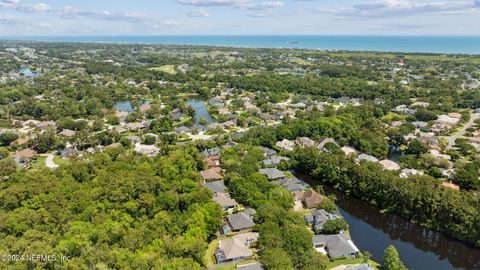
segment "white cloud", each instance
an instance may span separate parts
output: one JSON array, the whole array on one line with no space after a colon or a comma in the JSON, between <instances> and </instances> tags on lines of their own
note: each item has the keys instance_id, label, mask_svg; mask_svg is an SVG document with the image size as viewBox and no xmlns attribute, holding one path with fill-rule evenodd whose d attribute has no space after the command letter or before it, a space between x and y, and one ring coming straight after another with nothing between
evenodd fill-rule
<instances>
[{"instance_id":1,"label":"white cloud","mask_svg":"<svg viewBox=\"0 0 480 270\"><path fill-rule=\"evenodd\" d=\"M0 0L0 8L30 13L31 12L47 13L58 16L64 19L73 19L86 18L100 20L139 23L147 27L157 28L176 25L179 23L169 20L165 20L154 17L150 17L142 13L128 12L114 12L97 10L79 9L67 6L63 7L51 7L43 3L24 3L19 0ZM13 18L4 16L2 21L6 22L13 21Z\"/></svg>"},{"instance_id":2,"label":"white cloud","mask_svg":"<svg viewBox=\"0 0 480 270\"><path fill-rule=\"evenodd\" d=\"M15 25L21 23L21 19L17 17L8 15L0 15L0 24Z\"/></svg>"},{"instance_id":3,"label":"white cloud","mask_svg":"<svg viewBox=\"0 0 480 270\"><path fill-rule=\"evenodd\" d=\"M209 12L203 9L195 9L193 10L187 10L183 11L187 16L192 17L206 17L210 16Z\"/></svg>"},{"instance_id":4,"label":"white cloud","mask_svg":"<svg viewBox=\"0 0 480 270\"><path fill-rule=\"evenodd\" d=\"M26 3L22 3L18 0L4 0L0 2L0 8L8 9L26 12L44 12L48 11L52 8L51 7L44 3L32 3L34 4Z\"/></svg>"},{"instance_id":5,"label":"white cloud","mask_svg":"<svg viewBox=\"0 0 480 270\"><path fill-rule=\"evenodd\" d=\"M218 6L229 6L244 9L261 10L278 8L284 6L284 1L264 1L242 0L177 0L178 3L186 5L197 6L211 7Z\"/></svg>"},{"instance_id":6,"label":"white cloud","mask_svg":"<svg viewBox=\"0 0 480 270\"><path fill-rule=\"evenodd\" d=\"M444 1L422 1L424 2L409 0L378 0L374 1L369 1L356 5L339 7L331 9L319 8L315 10L324 13L328 13L340 16L361 17L380 17L403 16L407 16L421 14L458 13L472 12L479 8L478 3L480 0L470 1L461 1L455 0L446 2Z\"/></svg>"}]
</instances>

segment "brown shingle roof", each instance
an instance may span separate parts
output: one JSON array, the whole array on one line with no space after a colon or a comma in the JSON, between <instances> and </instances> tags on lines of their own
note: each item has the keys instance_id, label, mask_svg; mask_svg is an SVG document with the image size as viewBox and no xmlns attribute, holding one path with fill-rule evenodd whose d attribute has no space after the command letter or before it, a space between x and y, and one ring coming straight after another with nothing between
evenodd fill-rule
<instances>
[{"instance_id":1,"label":"brown shingle roof","mask_svg":"<svg viewBox=\"0 0 480 270\"><path fill-rule=\"evenodd\" d=\"M36 157L37 153L35 150L28 148L23 150L22 150L15 153L14 157L17 158L27 158L31 159L35 157Z\"/></svg>"},{"instance_id":2,"label":"brown shingle roof","mask_svg":"<svg viewBox=\"0 0 480 270\"><path fill-rule=\"evenodd\" d=\"M216 171L212 168L213 169L208 169L200 172L200 173L202 177L205 181L215 180L219 180L223 179L223 176L219 174L220 173Z\"/></svg>"}]
</instances>

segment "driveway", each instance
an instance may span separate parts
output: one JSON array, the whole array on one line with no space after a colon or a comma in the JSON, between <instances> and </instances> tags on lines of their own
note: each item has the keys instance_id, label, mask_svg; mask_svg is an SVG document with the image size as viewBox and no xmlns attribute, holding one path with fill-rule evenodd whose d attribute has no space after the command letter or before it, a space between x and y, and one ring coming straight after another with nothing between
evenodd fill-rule
<instances>
[{"instance_id":1,"label":"driveway","mask_svg":"<svg viewBox=\"0 0 480 270\"><path fill-rule=\"evenodd\" d=\"M471 114L471 116L469 122L465 124L461 130L454 134L444 138L447 140L448 144L447 149L450 148L451 148L455 145L455 141L459 138L463 137L467 131L467 129L475 124L475 120L477 120L480 116L480 114L476 113L478 114Z\"/></svg>"},{"instance_id":2,"label":"driveway","mask_svg":"<svg viewBox=\"0 0 480 270\"><path fill-rule=\"evenodd\" d=\"M55 155L53 154L48 154L45 160L45 163L46 167L53 169L58 168L59 165L55 164L54 159Z\"/></svg>"}]
</instances>

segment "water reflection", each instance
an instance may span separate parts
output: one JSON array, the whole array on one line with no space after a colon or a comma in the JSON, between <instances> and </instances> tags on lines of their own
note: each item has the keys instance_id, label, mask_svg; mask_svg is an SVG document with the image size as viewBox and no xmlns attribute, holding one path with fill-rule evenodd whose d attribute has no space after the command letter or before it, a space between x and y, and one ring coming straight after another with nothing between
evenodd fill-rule
<instances>
[{"instance_id":1,"label":"water reflection","mask_svg":"<svg viewBox=\"0 0 480 270\"><path fill-rule=\"evenodd\" d=\"M352 239L361 250L367 250L371 252L374 260L381 261L385 248L390 244L394 244L397 248L401 256L402 261L411 269L427 269L442 270L457 269L476 270L480 269L480 250L446 236L438 232L430 230L401 218L397 215L380 213L377 208L371 206L364 202L328 187L324 186L325 192L337 195L337 204L340 208L341 213L349 224ZM295 173L297 177L304 180L313 186L321 184L314 180L307 176L301 174Z\"/></svg>"},{"instance_id":2,"label":"water reflection","mask_svg":"<svg viewBox=\"0 0 480 270\"><path fill-rule=\"evenodd\" d=\"M195 125L199 124L200 119L206 119L206 121L207 125L215 122L215 121L210 114L207 109L205 103L205 101L199 98L191 98L187 100L187 104L191 105L192 107L195 111L195 115L194 119L195 121Z\"/></svg>"}]
</instances>

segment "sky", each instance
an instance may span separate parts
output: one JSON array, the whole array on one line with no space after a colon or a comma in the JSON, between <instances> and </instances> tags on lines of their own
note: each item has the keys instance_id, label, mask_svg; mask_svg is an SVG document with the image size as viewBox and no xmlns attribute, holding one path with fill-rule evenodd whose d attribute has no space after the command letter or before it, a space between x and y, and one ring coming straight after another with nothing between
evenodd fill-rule
<instances>
[{"instance_id":1,"label":"sky","mask_svg":"<svg viewBox=\"0 0 480 270\"><path fill-rule=\"evenodd\" d=\"M476 35L480 35L480 0L299 0L41 0L0 0L0 36L26 36L105 35Z\"/></svg>"}]
</instances>

